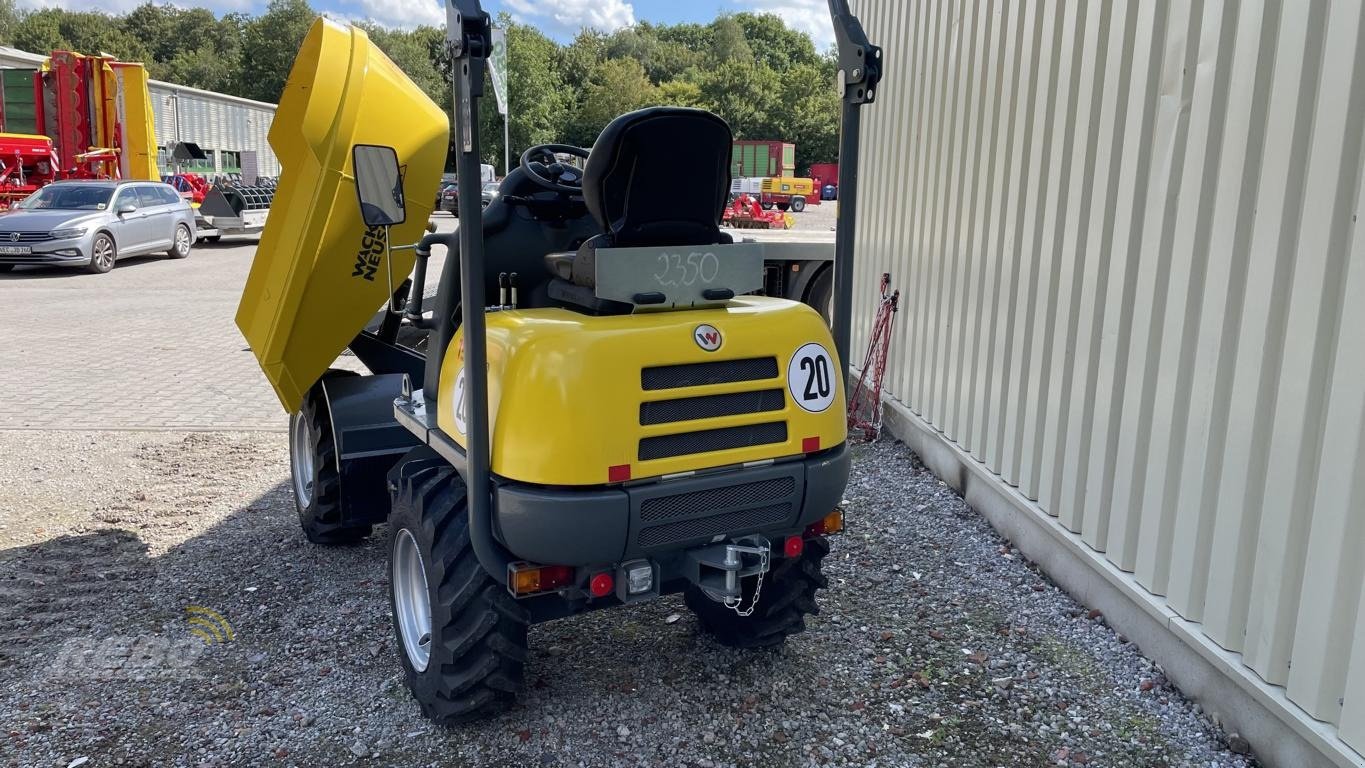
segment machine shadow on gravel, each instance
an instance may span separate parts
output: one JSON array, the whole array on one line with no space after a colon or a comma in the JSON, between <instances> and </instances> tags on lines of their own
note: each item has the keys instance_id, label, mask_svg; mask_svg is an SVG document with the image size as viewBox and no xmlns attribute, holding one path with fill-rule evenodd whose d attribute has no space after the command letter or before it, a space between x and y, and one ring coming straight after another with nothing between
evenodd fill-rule
<instances>
[{"instance_id":1,"label":"machine shadow on gravel","mask_svg":"<svg viewBox=\"0 0 1365 768\"><path fill-rule=\"evenodd\" d=\"M0 691L0 732L17 734L8 745L33 756L55 748L56 732L83 732L81 754L174 762L196 752L194 733L217 732L224 717L265 738L314 719L323 700L329 718L307 727L334 729L337 717L355 723L381 721L400 731L421 730L437 748L471 737L491 744L565 709L606 712L632 694L673 701L697 696L696 680L718 674L762 682L783 669L799 677L819 674L819 661L791 648L773 653L741 653L721 646L699 631L672 626L688 613L679 598L667 598L613 612L585 614L538 626L526 670L528 688L515 708L502 715L449 731L425 722L401 684L401 667L390 629L386 558L390 528L383 524L355 547L318 547L307 542L298 529L290 483L281 481L205 530L159 554L131 530L109 528L0 551L0 593L7 606L0 618L0 667L7 682ZM208 608L231 627L232 638L195 636L187 606ZM149 500L146 514L170 523L196 505L191 490L181 497ZM117 490L96 514L113 525L137 525ZM603 663L603 647L617 660L634 659L634 664ZM250 763L270 754L243 754ZM120 702L110 723L110 701Z\"/></svg>"}]
</instances>

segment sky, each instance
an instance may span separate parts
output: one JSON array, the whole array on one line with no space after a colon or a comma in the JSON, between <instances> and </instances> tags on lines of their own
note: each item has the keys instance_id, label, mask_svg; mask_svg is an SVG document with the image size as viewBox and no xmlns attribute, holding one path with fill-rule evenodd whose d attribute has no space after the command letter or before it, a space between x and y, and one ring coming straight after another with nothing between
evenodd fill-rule
<instances>
[{"instance_id":1,"label":"sky","mask_svg":"<svg viewBox=\"0 0 1365 768\"><path fill-rule=\"evenodd\" d=\"M582 26L611 31L638 21L659 23L708 22L721 13L745 11L770 12L779 15L789 27L809 33L822 51L833 44L833 34L826 0L484 0L483 8L494 15L504 10L520 22L535 26L552 38L567 43ZM410 27L422 24L441 25L445 19L441 0L310 0L312 6L333 17L372 20L390 27ZM261 12L267 0L170 0L176 6L205 7L219 14L234 11ZM91 6L89 0L18 0L21 8L55 6L87 11ZM101 0L99 8L113 13L123 12L139 5L144 0Z\"/></svg>"}]
</instances>

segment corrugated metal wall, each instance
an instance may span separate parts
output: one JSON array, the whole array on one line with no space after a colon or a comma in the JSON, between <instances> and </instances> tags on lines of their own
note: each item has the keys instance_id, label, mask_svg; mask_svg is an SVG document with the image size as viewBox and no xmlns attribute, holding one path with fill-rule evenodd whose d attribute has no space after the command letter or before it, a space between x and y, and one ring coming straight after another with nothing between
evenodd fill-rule
<instances>
[{"instance_id":1,"label":"corrugated metal wall","mask_svg":"<svg viewBox=\"0 0 1365 768\"><path fill-rule=\"evenodd\" d=\"M177 109L179 117L179 140L193 142L207 150L242 152L253 150L257 152L260 174L277 176L281 168L267 141L267 135L274 116L274 107L195 90L175 87L154 81L149 87L155 117L157 144L163 147L176 140Z\"/></svg>"},{"instance_id":2,"label":"corrugated metal wall","mask_svg":"<svg viewBox=\"0 0 1365 768\"><path fill-rule=\"evenodd\" d=\"M853 3L873 39L887 50L879 101L864 117L855 348L865 344L878 274L890 270L905 299L895 327L888 392L1126 572L1270 684L1280 685L1301 713L1337 726L1341 740L1365 754L1365 282L1365 226L1361 192L1365 122L1365 17L1361 0L1258 2L1123 2L968 0L863 0Z\"/></svg>"}]
</instances>

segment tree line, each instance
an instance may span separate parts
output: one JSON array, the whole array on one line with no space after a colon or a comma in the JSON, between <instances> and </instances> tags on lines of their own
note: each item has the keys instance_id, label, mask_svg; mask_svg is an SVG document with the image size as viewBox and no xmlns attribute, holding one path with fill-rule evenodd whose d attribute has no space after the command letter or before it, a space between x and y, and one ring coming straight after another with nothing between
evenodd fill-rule
<instances>
[{"instance_id":1,"label":"tree line","mask_svg":"<svg viewBox=\"0 0 1365 768\"><path fill-rule=\"evenodd\" d=\"M590 146L606 123L618 114L645 106L663 104L708 108L728 120L737 138L772 139L795 142L800 172L813 162L833 161L837 156L839 100L834 89L836 65L832 54L818 51L808 35L791 30L772 14L726 13L709 23L652 24L644 22L609 33L585 29L566 45L502 14L496 23L507 33L511 149L514 157L530 145L553 142ZM56 8L18 10L14 0L0 0L0 44L42 54L58 49L111 54L123 60L144 62L152 78L268 102L277 102L299 44L318 13L304 0L272 0L258 17L235 12L219 16L206 9L146 3L121 16ZM371 38L428 96L451 112L450 59L442 29L426 26L403 31L360 22ZM485 160L501 169L503 132L489 86L481 123Z\"/></svg>"}]
</instances>

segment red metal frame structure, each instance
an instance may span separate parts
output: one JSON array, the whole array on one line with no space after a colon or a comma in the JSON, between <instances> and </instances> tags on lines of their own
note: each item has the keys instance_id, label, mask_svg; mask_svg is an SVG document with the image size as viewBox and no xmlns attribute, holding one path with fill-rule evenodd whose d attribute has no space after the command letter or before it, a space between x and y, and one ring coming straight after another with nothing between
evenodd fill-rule
<instances>
[{"instance_id":1,"label":"red metal frame structure","mask_svg":"<svg viewBox=\"0 0 1365 768\"><path fill-rule=\"evenodd\" d=\"M3 210L59 177L61 168L50 137L0 133L0 210Z\"/></svg>"},{"instance_id":2,"label":"red metal frame structure","mask_svg":"<svg viewBox=\"0 0 1365 768\"><path fill-rule=\"evenodd\" d=\"M882 420L882 411L880 401L889 348L891 327L895 314L898 310L899 290L890 291L890 273L882 273L879 289L880 299L870 335L862 369L857 383L850 398L848 410L848 422L851 433L861 432L865 440L872 441L879 436Z\"/></svg>"}]
</instances>

